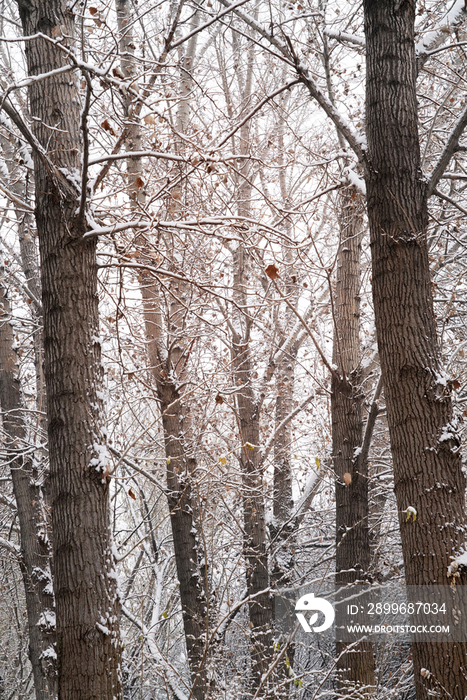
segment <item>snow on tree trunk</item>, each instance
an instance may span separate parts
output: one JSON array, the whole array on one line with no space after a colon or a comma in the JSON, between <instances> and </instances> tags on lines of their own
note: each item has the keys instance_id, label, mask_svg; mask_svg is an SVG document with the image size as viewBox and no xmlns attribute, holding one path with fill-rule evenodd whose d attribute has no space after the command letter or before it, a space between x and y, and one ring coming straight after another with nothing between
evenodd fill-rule
<instances>
[{"instance_id":1,"label":"snow on tree trunk","mask_svg":"<svg viewBox=\"0 0 467 700\"><path fill-rule=\"evenodd\" d=\"M334 303L334 322L333 362L337 369L331 380L332 388L331 400L333 465L336 477L336 586L339 588L358 580L364 580L368 572L370 561L370 550L368 520L368 471L366 461L356 469L356 450L362 447L362 406L364 397L360 383L360 272L361 244L363 232L361 197L354 188L349 188L340 198L340 241L337 260L336 293ZM346 645L338 642L335 647L339 657L338 664L341 691L357 683L366 688L365 695L372 695L375 683L373 649L370 641L360 643L349 652L345 652Z\"/></svg>"},{"instance_id":2,"label":"snow on tree trunk","mask_svg":"<svg viewBox=\"0 0 467 700\"><path fill-rule=\"evenodd\" d=\"M394 467L394 475L407 585L451 584L448 567L465 545L465 483L453 417L449 383L442 370L434 316L426 238L427 212L426 182L422 179L418 130L414 38L415 0L364 0L367 59L366 109L368 156L366 179L372 254L372 282L376 324ZM463 700L467 693L466 644L454 643L413 643L413 657L417 698L423 700L443 688L444 696ZM406 518L407 507L417 511L416 521ZM456 582L464 583L461 575Z\"/></svg>"},{"instance_id":3,"label":"snow on tree trunk","mask_svg":"<svg viewBox=\"0 0 467 700\"><path fill-rule=\"evenodd\" d=\"M50 555L44 505L31 457L23 452L26 448L27 428L25 424L13 332L10 320L10 304L5 290L0 284L0 296L2 308L2 317L0 323L0 399L3 427L6 438L6 448L11 457L11 474L19 522L21 548L20 562L25 591L29 636L29 655L33 672L36 700L51 700L56 697L56 652L55 645L54 604L50 566Z\"/></svg>"},{"instance_id":4,"label":"snow on tree trunk","mask_svg":"<svg viewBox=\"0 0 467 700\"><path fill-rule=\"evenodd\" d=\"M39 238L44 326L44 359L48 404L48 419L54 547L54 585L57 617L58 697L67 699L110 700L121 698L119 616L119 603L111 540L109 512L109 479L110 461L105 449L105 429L103 413L101 352L99 340L96 251L95 239L84 240L85 219L77 215L81 200L81 169L80 102L76 73L55 74L29 87L29 101L35 136L43 150L36 148L34 153L37 231ZM65 65L68 57L52 42L57 36L74 37L74 17L64 0L19 2L24 35L33 37L24 44L29 75L44 74ZM73 40L63 38L62 45L69 46Z\"/></svg>"}]
</instances>

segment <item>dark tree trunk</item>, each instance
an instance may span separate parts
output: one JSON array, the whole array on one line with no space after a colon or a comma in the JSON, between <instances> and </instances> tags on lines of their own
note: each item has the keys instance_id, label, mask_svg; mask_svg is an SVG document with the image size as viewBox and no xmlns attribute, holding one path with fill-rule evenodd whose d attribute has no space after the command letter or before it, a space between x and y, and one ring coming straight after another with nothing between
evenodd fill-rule
<instances>
[{"instance_id":1,"label":"dark tree trunk","mask_svg":"<svg viewBox=\"0 0 467 700\"><path fill-rule=\"evenodd\" d=\"M253 383L253 358L250 345L251 335L251 318L241 313L238 308L248 309L251 301L248 293L250 276L252 271L247 248L240 244L233 254L233 298L239 305L232 313L232 337L231 342L232 378L234 385L238 387L235 394L235 403L237 411L237 424L241 445L239 459L242 479L243 501L243 546L246 570L246 580L248 595L254 597L249 604L251 674L249 680L249 690L254 695L257 691L263 699L268 697L267 687L270 679L265 676L271 666L273 649L272 643L273 605L272 597L267 590L270 584L265 515L265 501L263 479L264 466L261 462L259 447L260 443L260 416L262 399L255 394ZM251 213L251 194L252 190L250 164L243 159L238 166L242 176L237 179L238 214L248 217ZM246 110L252 95L254 56L250 46L245 61L245 78L239 70L237 77L242 97L242 107ZM251 139L249 121L241 127L238 147L240 155L245 156L249 153Z\"/></svg>"},{"instance_id":2,"label":"dark tree trunk","mask_svg":"<svg viewBox=\"0 0 467 700\"><path fill-rule=\"evenodd\" d=\"M373 269L373 292L377 332L393 459L395 484L407 585L451 584L453 580L448 574L451 559L463 549L465 541L465 483L453 420L449 386L444 380L436 331L426 239L427 213L426 184L421 174L416 95L416 66L414 46L415 0L364 0L367 54L367 83L366 106L368 161L366 174ZM412 644L417 700L426 700L430 691L442 691L443 696L463 700L467 693L466 644L433 642ZM416 509L418 519L406 521L405 511L409 506ZM423 667L431 673L430 678L419 674ZM457 583L465 583L463 575Z\"/></svg>"},{"instance_id":3,"label":"dark tree trunk","mask_svg":"<svg viewBox=\"0 0 467 700\"><path fill-rule=\"evenodd\" d=\"M252 663L251 684L253 692L259 687L263 675L268 671L272 658L272 599L268 589L269 585L268 558L266 546L266 532L263 477L263 470L259 456L260 433L259 418L261 403L256 399L252 386L252 369L251 354L248 340L245 341L235 334L232 343L233 368L235 381L241 386L236 395L236 402L240 437L242 444L239 459L242 473L244 522L244 552L248 595L255 597L249 604L251 665ZM262 691L261 697L267 697L266 685Z\"/></svg>"},{"instance_id":4,"label":"dark tree trunk","mask_svg":"<svg viewBox=\"0 0 467 700\"><path fill-rule=\"evenodd\" d=\"M362 407L364 398L360 384L360 271L361 245L363 229L361 196L352 187L340 196L340 238L337 262L336 291L334 301L334 322L333 364L338 368L331 381L331 399L333 464L336 477L336 584L338 589L367 577L370 563L370 550L368 520L368 471L366 459L357 467L356 450L362 447ZM362 691L366 695L372 695L375 683L373 649L370 641L360 643L347 653L345 644L337 642L336 649L338 655L339 683L341 691L350 690L357 684L367 689ZM336 625L340 626L338 606Z\"/></svg>"},{"instance_id":5,"label":"dark tree trunk","mask_svg":"<svg viewBox=\"0 0 467 700\"><path fill-rule=\"evenodd\" d=\"M198 541L199 525L196 517L198 510L193 484L193 479L196 469L196 459L190 455L186 440L186 431L184 411L178 383L174 378L177 368L184 364L184 358L179 343L174 343L173 353L166 352L160 339L162 322L158 289L150 275L142 275L140 281L144 304L144 313L148 352L160 405L167 463L166 473L167 477L168 501L173 536L175 559L179 584L185 636L192 681L192 697L196 700L205 700L208 696L208 646L209 632L206 590L207 565L201 566Z\"/></svg>"},{"instance_id":6,"label":"dark tree trunk","mask_svg":"<svg viewBox=\"0 0 467 700\"><path fill-rule=\"evenodd\" d=\"M44 357L47 398L54 546L54 587L57 613L58 695L60 699L111 700L121 698L120 666L121 652L118 623L119 603L111 540L109 512L109 459L105 450L105 431L101 393L102 372L98 317L96 246L95 239L84 240L85 226L84 217L77 216L82 195L70 179L81 176L80 101L76 75L72 72L54 75L29 87L29 101L35 136L48 156L34 150L37 231L40 245L42 294L44 322ZM35 37L26 42L25 48L29 75L43 74L66 65L67 59L61 50L40 36L74 35L74 17L64 0L19 2L24 34Z\"/></svg>"},{"instance_id":7,"label":"dark tree trunk","mask_svg":"<svg viewBox=\"0 0 467 700\"><path fill-rule=\"evenodd\" d=\"M25 591L29 636L29 655L33 672L36 700L51 700L56 697L56 659L54 618L55 614L50 567L50 552L48 543L44 504L31 459L23 453L27 436L16 358L13 329L10 322L10 305L5 290L0 285L0 297L2 312L0 323L0 399L3 429L7 441L5 446L11 461L11 474L18 515L21 546L21 569Z\"/></svg>"}]
</instances>

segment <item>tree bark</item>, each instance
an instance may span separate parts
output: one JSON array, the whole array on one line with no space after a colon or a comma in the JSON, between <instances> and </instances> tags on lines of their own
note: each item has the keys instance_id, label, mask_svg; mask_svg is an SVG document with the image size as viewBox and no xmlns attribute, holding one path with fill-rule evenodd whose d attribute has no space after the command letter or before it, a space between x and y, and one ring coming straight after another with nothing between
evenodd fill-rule
<instances>
[{"instance_id":1,"label":"tree bark","mask_svg":"<svg viewBox=\"0 0 467 700\"><path fill-rule=\"evenodd\" d=\"M111 540L109 512L109 479L110 459L105 449L105 428L103 415L101 350L99 340L96 251L95 239L84 240L85 216L78 216L82 194L73 181L81 177L80 102L76 74L69 72L52 76L29 87L29 101L35 136L47 154L47 159L36 149L34 153L36 206L35 213L39 239L44 327L44 358L47 398L54 546L54 586L57 616L58 696L60 700L99 700L121 698L120 662L121 648L118 623L119 603ZM66 65L66 56L53 42L42 37L74 37L74 17L64 0L22 0L19 5L24 34L33 38L26 42L25 49L29 75L43 74ZM63 38L64 46L71 40Z\"/></svg>"},{"instance_id":2,"label":"tree bark","mask_svg":"<svg viewBox=\"0 0 467 700\"><path fill-rule=\"evenodd\" d=\"M354 188L350 188L340 195L340 240L337 261L337 274L334 304L334 322L333 363L338 368L331 381L331 401L333 465L336 477L336 587L340 589L351 583L365 580L370 566L370 550L368 520L368 469L366 460L356 468L357 455L356 450L362 448L362 408L364 397L360 384L360 265L363 228L361 197ZM373 694L375 683L375 670L372 643L365 641L352 648L352 652L346 652L346 644L339 642L335 643L338 656L339 684L342 693L358 684L364 688L363 693L367 696ZM336 615L336 627L340 626L338 605Z\"/></svg>"},{"instance_id":3,"label":"tree bark","mask_svg":"<svg viewBox=\"0 0 467 700\"><path fill-rule=\"evenodd\" d=\"M5 289L0 284L0 295L2 310L0 325L0 398L3 428L7 440L6 449L10 456L12 482L17 507L21 547L21 569L25 591L29 636L29 655L33 672L36 700L51 700L56 697L55 613L50 566L50 553L43 500L30 457L24 454L27 426L25 425L13 331L10 321L10 305Z\"/></svg>"},{"instance_id":4,"label":"tree bark","mask_svg":"<svg viewBox=\"0 0 467 700\"><path fill-rule=\"evenodd\" d=\"M242 476L244 533L243 540L248 595L253 598L249 603L250 649L251 671L248 683L250 692L254 695L258 691L264 699L268 696L267 683L261 680L270 667L273 658L272 637L273 613L273 601L268 589L270 584L263 477L264 466L260 457L260 417L262 398L256 395L253 386L253 358L250 345L251 337L251 317L240 312L240 308L248 309L250 302L248 293L249 281L252 270L247 249L240 242L233 253L233 297L239 307L233 309L231 335L232 381L237 388L235 395L238 428L241 444L240 453L238 457ZM238 166L239 174L236 181L236 192L239 215L248 217L251 213L252 172L250 163L246 160L240 160ZM254 55L250 45L243 66L239 58L236 74L244 112L248 110L253 88ZM238 149L240 156L248 156L251 141L249 121L240 127ZM232 39L237 52L241 52L234 32Z\"/></svg>"},{"instance_id":5,"label":"tree bark","mask_svg":"<svg viewBox=\"0 0 467 700\"><path fill-rule=\"evenodd\" d=\"M207 646L209 631L206 589L206 564L201 567L199 552L196 496L193 492L193 476L196 470L196 459L190 455L186 442L183 409L179 386L173 376L184 362L183 353L179 352L181 339L169 344L175 352L174 356L163 349L160 340L162 322L158 289L149 274L140 279L144 308L144 315L149 358L160 404L167 465L166 471L168 498L177 572L179 583L184 629L192 681L191 696L196 700L205 700L208 696L209 685L207 676L208 666L206 656L209 651Z\"/></svg>"},{"instance_id":6,"label":"tree bark","mask_svg":"<svg viewBox=\"0 0 467 700\"><path fill-rule=\"evenodd\" d=\"M367 124L368 158L366 178L373 267L372 283L378 341L394 467L394 475L407 585L449 584L455 582L449 575L451 560L465 547L465 483L452 411L449 383L444 379L436 331L426 239L427 213L426 184L421 174L416 95L416 65L414 43L415 0L364 0L367 60L366 114ZM431 691L443 688L444 696L463 700L467 693L466 644L434 642L412 644L417 700L427 700ZM417 520L406 521L407 507L416 508ZM457 577L457 583L465 583L465 573ZM424 667L432 676L420 676Z\"/></svg>"},{"instance_id":7,"label":"tree bark","mask_svg":"<svg viewBox=\"0 0 467 700\"><path fill-rule=\"evenodd\" d=\"M248 594L255 597L249 604L249 615L251 627L250 647L251 653L251 688L253 692L257 689L272 660L272 599L268 590L269 584L268 559L266 547L266 535L265 512L262 473L263 469L259 456L260 433L259 426L260 402L256 399L252 386L251 353L249 347L249 338L245 339L235 334L232 340L233 369L235 381L240 387L236 394L238 425L242 445L239 459L241 467L243 491L244 550ZM267 697L265 688L260 697Z\"/></svg>"},{"instance_id":8,"label":"tree bark","mask_svg":"<svg viewBox=\"0 0 467 700\"><path fill-rule=\"evenodd\" d=\"M189 452L186 436L189 417L180 394L180 385L186 358L181 329L183 313L177 300L184 290L179 289L181 283L171 283L172 300L167 331L167 352L161 340L163 329L158 282L148 274L143 272L139 275L149 359L160 406L166 457L166 479L176 567L178 576L185 638L192 682L191 697L195 700L205 700L208 696L208 651L207 642L209 634L208 611L206 591L206 564L200 565L196 495L193 491L193 480L196 470L196 460ZM131 57L134 38L129 0L115 0L120 37L119 44L122 74L129 79L134 75L134 66ZM146 203L145 189L141 184L143 172L143 162L141 157L128 158L129 195L133 212ZM142 133L137 115L141 105L132 105L131 97L126 96L124 102L127 135L126 146L128 151L141 151ZM141 263L152 262L153 246L142 235L137 238ZM177 126L183 130L189 115L189 101L182 100L177 117ZM183 61L181 97L188 98L190 77ZM197 42L192 40L189 44L193 53ZM196 23L198 16L196 12L192 22Z\"/></svg>"}]
</instances>

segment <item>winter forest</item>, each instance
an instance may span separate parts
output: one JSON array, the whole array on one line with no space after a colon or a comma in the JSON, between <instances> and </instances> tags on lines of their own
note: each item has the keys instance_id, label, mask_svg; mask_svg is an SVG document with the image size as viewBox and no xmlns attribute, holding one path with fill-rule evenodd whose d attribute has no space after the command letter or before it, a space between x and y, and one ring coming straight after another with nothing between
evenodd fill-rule
<instances>
[{"instance_id":1,"label":"winter forest","mask_svg":"<svg viewBox=\"0 0 467 700\"><path fill-rule=\"evenodd\" d=\"M0 700L464 700L467 695L467 525L465 502L467 387L467 0L194 0L0 0L0 450ZM361 633L349 641L339 636L353 591L360 591L357 610L385 610L384 595L406 589L411 624L418 606L432 614L435 603L421 603L410 591L442 590L451 630L425 640L415 635ZM337 619L321 634L322 614L296 616L315 595L331 602Z\"/></svg>"}]
</instances>

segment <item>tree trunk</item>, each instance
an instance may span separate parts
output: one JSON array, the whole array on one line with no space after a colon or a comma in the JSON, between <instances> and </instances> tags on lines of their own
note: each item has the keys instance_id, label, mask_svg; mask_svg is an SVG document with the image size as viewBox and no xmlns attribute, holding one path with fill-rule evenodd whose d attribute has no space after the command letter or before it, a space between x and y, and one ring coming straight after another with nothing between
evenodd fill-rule
<instances>
[{"instance_id":1,"label":"tree trunk","mask_svg":"<svg viewBox=\"0 0 467 700\"><path fill-rule=\"evenodd\" d=\"M205 700L208 696L208 652L207 643L209 632L206 590L206 565L199 565L198 540L199 527L196 515L198 510L193 489L193 477L196 470L196 459L188 451L186 433L189 418L179 391L178 375L185 363L184 348L179 326L182 316L178 300L180 292L176 283L171 285L172 298L168 333L173 332L167 343L171 353L164 352L161 341L162 321L158 283L150 275L143 272L139 277L149 358L159 401L167 462L166 475L176 568L179 582L184 631L192 682L191 695L195 700ZM129 0L115 0L120 37L119 44L122 74L130 79L135 69L131 58L133 43L132 15ZM132 105L131 98L127 96L124 101L127 134L126 145L128 151L141 151L142 133L138 118L140 104ZM141 157L128 158L129 194L133 211L144 205L146 199L144 187L138 186L143 174L143 162ZM153 246L141 235L136 239L141 253L139 261L152 263ZM179 128L183 129L189 114L189 102L182 101L177 120ZM185 98L189 93L189 75L182 67L182 93ZM189 44L194 54L196 41ZM192 21L196 23L196 12Z\"/></svg>"},{"instance_id":2,"label":"tree trunk","mask_svg":"<svg viewBox=\"0 0 467 700\"><path fill-rule=\"evenodd\" d=\"M158 290L150 275L143 275L140 280L144 306L144 314L149 357L157 390L161 413L167 462L167 477L168 499L173 537L176 567L179 583L185 636L192 681L192 697L196 700L205 700L208 696L207 664L208 616L206 593L206 565L200 566L198 537L199 527L195 516L198 511L192 480L196 467L196 460L189 453L185 438L183 408L179 389L173 376L184 362L181 352L176 354L176 358L162 350L160 339L162 321ZM181 343L169 343L176 352Z\"/></svg>"},{"instance_id":3,"label":"tree trunk","mask_svg":"<svg viewBox=\"0 0 467 700\"><path fill-rule=\"evenodd\" d=\"M44 321L44 358L47 398L54 546L54 587L57 613L58 695L60 699L111 700L121 698L120 664L121 648L118 623L119 603L111 540L109 512L109 478L110 460L105 448L105 430L103 413L101 352L99 340L96 251L96 239L82 240L86 229L80 192L71 180L81 176L80 102L76 76L70 72L52 76L29 87L29 101L35 136L48 156L34 150L36 206L36 219L40 247L42 294ZM24 35L35 37L26 42L25 49L29 75L42 74L58 69L68 62L63 52L40 35L74 37L74 17L63 0L21 0L19 6Z\"/></svg>"},{"instance_id":4,"label":"tree trunk","mask_svg":"<svg viewBox=\"0 0 467 700\"><path fill-rule=\"evenodd\" d=\"M50 567L50 555L42 496L30 457L24 454L27 429L25 424L14 342L13 329L10 322L10 304L4 288L0 284L0 295L2 310L0 325L0 398L3 428L7 440L6 449L10 456L12 482L17 507L21 546L21 569L25 591L29 636L29 655L33 672L36 700L51 700L56 697L56 665L54 605Z\"/></svg>"},{"instance_id":5,"label":"tree trunk","mask_svg":"<svg viewBox=\"0 0 467 700\"><path fill-rule=\"evenodd\" d=\"M235 394L235 401L237 412L237 423L241 445L239 459L242 479L244 532L243 541L248 596L254 596L249 605L251 675L249 679L249 689L253 695L258 691L263 699L267 697L267 681L262 686L262 677L269 670L272 660L273 601L268 589L270 583L269 578L263 476L264 466L261 462L259 451L260 439L260 417L262 398L256 395L253 386L253 358L250 346L251 336L251 317L239 311L240 307L248 310L250 302L248 293L249 279L252 272L247 249L240 243L233 254L233 297L239 306L232 311L232 330L231 351L233 384L238 387ZM238 166L239 174L236 183L239 215L248 217L251 213L252 172L248 160L240 160ZM250 45L243 67L240 63L236 75L241 95L243 109L246 113L252 96L254 55ZM251 141L249 121L240 128L238 149L241 156L248 155ZM238 40L233 33L233 42ZM244 66L245 76L241 73Z\"/></svg>"},{"instance_id":6,"label":"tree trunk","mask_svg":"<svg viewBox=\"0 0 467 700\"><path fill-rule=\"evenodd\" d=\"M367 187L373 270L372 281L377 333L394 466L394 475L407 585L451 584L448 566L465 545L465 485L452 411L449 385L444 378L436 332L426 240L427 214L426 184L421 173L417 112L414 37L415 0L364 0L367 55L366 113L368 146ZM444 688L442 696L463 700L467 693L466 644L434 642L412 644L417 700L427 700L430 692ZM416 508L417 519L406 521L407 507ZM432 676L419 675L424 667ZM465 583L465 575L461 575L456 582Z\"/></svg>"},{"instance_id":7,"label":"tree trunk","mask_svg":"<svg viewBox=\"0 0 467 700\"><path fill-rule=\"evenodd\" d=\"M356 450L362 447L362 406L364 398L360 384L360 341L359 337L360 321L360 267L362 232L363 225L360 196L353 188L349 188L340 198L340 240L337 261L336 293L334 303L334 322L333 363L338 368L331 381L331 404L333 465L336 477L336 588L340 588L366 578L370 562L370 550L368 520L368 471L366 459L356 470ZM373 693L375 682L373 649L370 641L360 643L347 653L345 644L337 642L336 649L338 655L339 685L342 692L349 691L357 684L367 689L362 692L366 695ZM338 605L337 609L336 627L340 626Z\"/></svg>"},{"instance_id":8,"label":"tree trunk","mask_svg":"<svg viewBox=\"0 0 467 700\"><path fill-rule=\"evenodd\" d=\"M268 671L272 658L272 600L269 591L268 555L266 549L266 531L262 468L259 457L260 432L259 427L260 402L256 400L251 383L252 376L251 357L248 340L235 335L232 341L233 368L235 381L241 387L236 394L236 402L240 437L242 445L239 459L242 473L244 522L244 551L248 594L255 597L249 604L249 613L251 629L250 643L251 655L251 688L254 693L260 684L262 676ZM266 690L263 689L261 697L267 697Z\"/></svg>"}]
</instances>

